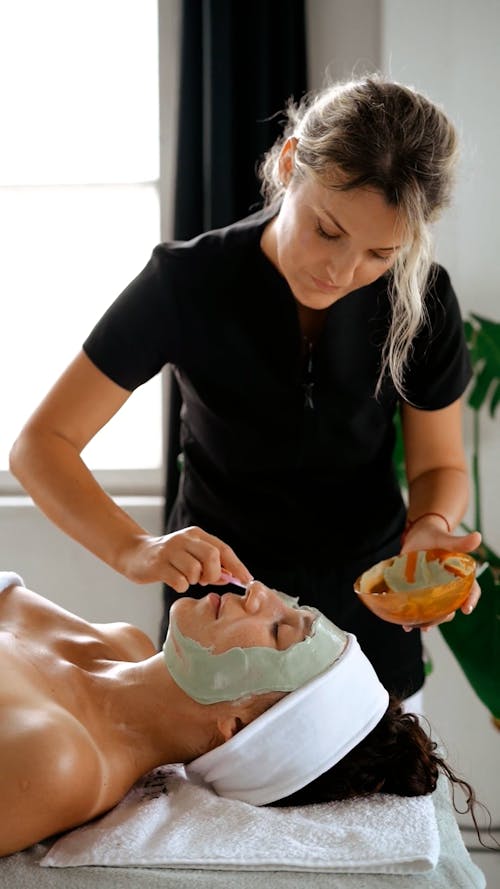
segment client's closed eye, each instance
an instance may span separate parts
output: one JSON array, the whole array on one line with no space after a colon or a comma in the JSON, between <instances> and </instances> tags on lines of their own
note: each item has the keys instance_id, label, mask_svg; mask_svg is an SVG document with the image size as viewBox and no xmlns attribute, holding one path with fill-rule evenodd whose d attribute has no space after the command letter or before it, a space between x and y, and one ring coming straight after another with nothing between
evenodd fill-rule
<instances>
[{"instance_id":1,"label":"client's closed eye","mask_svg":"<svg viewBox=\"0 0 500 889\"><path fill-rule=\"evenodd\" d=\"M301 635L297 627L293 627L289 624L282 620L273 622L271 629L273 639L275 640L277 649L280 650L284 650L296 642L301 641Z\"/></svg>"},{"instance_id":2,"label":"client's closed eye","mask_svg":"<svg viewBox=\"0 0 500 889\"><path fill-rule=\"evenodd\" d=\"M308 634L303 626L300 626L295 623L292 624L285 620L273 622L271 629L272 636L276 643L277 650L285 650L292 645L304 640Z\"/></svg>"}]
</instances>

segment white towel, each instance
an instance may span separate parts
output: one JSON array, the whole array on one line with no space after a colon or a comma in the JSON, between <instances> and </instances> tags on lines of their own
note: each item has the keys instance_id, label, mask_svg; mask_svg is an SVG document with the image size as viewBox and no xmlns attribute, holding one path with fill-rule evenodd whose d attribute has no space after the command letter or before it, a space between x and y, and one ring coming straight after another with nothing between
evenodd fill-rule
<instances>
[{"instance_id":1,"label":"white towel","mask_svg":"<svg viewBox=\"0 0 500 889\"><path fill-rule=\"evenodd\" d=\"M295 808L258 808L243 802L223 799L207 788L188 781L182 766L165 766L154 770L136 784L118 806L103 817L60 837L41 861L42 866L64 867L89 865L161 867L201 869L411 874L433 869L439 860L440 843L432 796L410 798L382 795L361 799Z\"/></svg>"}]
</instances>

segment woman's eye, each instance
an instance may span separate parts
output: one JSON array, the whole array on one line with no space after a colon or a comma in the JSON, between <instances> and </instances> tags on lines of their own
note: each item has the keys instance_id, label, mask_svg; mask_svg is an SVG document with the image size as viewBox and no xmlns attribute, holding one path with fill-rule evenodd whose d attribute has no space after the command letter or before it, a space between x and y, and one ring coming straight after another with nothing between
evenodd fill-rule
<instances>
[{"instance_id":1,"label":"woman's eye","mask_svg":"<svg viewBox=\"0 0 500 889\"><path fill-rule=\"evenodd\" d=\"M373 253L373 257L385 263L387 263L392 259L392 255L382 255L375 253Z\"/></svg>"},{"instance_id":2,"label":"woman's eye","mask_svg":"<svg viewBox=\"0 0 500 889\"><path fill-rule=\"evenodd\" d=\"M317 220L316 230L319 235L323 238L329 240L335 240L341 236L337 234L331 234L326 231L322 226L319 220Z\"/></svg>"}]
</instances>

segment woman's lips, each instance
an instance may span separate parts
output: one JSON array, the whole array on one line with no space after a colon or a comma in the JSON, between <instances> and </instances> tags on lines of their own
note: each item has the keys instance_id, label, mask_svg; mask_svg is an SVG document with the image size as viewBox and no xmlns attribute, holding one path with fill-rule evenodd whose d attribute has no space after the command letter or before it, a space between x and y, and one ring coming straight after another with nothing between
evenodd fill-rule
<instances>
[{"instance_id":1,"label":"woman's lips","mask_svg":"<svg viewBox=\"0 0 500 889\"><path fill-rule=\"evenodd\" d=\"M207 597L214 610L215 618L217 619L219 612L221 603L221 599L220 595L213 592L210 592Z\"/></svg>"},{"instance_id":2,"label":"woman's lips","mask_svg":"<svg viewBox=\"0 0 500 889\"><path fill-rule=\"evenodd\" d=\"M324 281L311 274L311 278L316 288L328 293L332 293L337 291L341 289L341 288L331 282Z\"/></svg>"}]
</instances>

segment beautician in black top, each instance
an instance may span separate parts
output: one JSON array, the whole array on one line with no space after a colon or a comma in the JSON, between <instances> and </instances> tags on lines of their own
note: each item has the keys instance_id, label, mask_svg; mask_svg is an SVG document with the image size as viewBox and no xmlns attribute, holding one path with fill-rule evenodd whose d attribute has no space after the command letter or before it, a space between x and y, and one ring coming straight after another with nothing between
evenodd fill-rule
<instances>
[{"instance_id":1,"label":"beautician in black top","mask_svg":"<svg viewBox=\"0 0 500 889\"><path fill-rule=\"evenodd\" d=\"M449 200L457 151L455 130L443 112L417 92L375 76L331 87L290 110L285 133L261 164L265 209L246 219L188 242L159 244L145 268L103 315L75 359L24 428L12 450L12 470L43 511L65 531L122 574L139 583L162 581L172 588L170 600L193 584L217 583L223 567L244 582L251 576L317 606L339 625L356 634L384 684L399 696L413 695L423 684L420 632L408 633L373 616L353 593L353 581L368 565L399 552L406 522L404 549L442 548L469 551L479 546L480 535L453 536L467 506L468 484L461 429L461 397L471 376L459 308L447 271L432 263L429 227ZM156 538L139 526L104 493L78 455L126 401L133 390L169 364L174 369L183 398L181 435L183 466L178 496L169 524L170 534ZM401 407L409 491L408 508L404 505L393 468L394 412ZM471 611L480 593L477 583L462 610Z\"/></svg>"}]
</instances>

